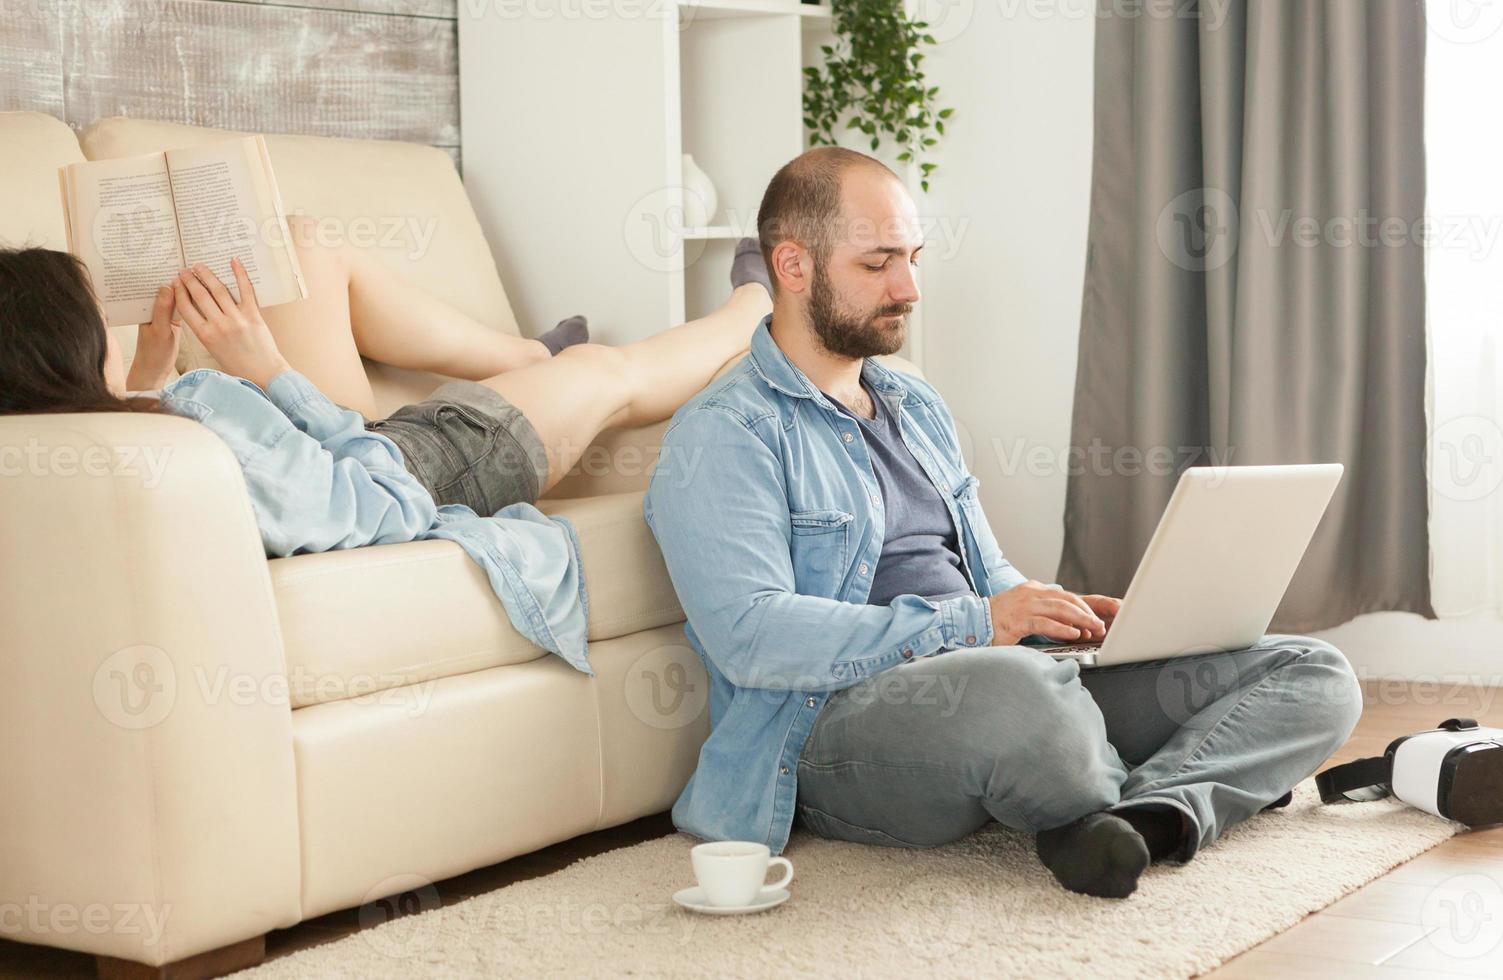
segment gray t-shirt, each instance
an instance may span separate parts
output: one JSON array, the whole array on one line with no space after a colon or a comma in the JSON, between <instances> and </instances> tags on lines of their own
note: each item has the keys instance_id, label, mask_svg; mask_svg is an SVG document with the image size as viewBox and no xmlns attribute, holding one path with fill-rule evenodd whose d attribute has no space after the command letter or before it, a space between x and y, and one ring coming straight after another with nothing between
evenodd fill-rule
<instances>
[{"instance_id":1,"label":"gray t-shirt","mask_svg":"<svg viewBox=\"0 0 1503 980\"><path fill-rule=\"evenodd\" d=\"M876 419L865 419L832 397L831 401L860 424L885 506L885 534L883 548L875 569L868 603L885 606L898 595L917 594L933 601L973 593L961 565L958 536L945 501L902 440L896 418L863 380L863 386L876 408Z\"/></svg>"}]
</instances>

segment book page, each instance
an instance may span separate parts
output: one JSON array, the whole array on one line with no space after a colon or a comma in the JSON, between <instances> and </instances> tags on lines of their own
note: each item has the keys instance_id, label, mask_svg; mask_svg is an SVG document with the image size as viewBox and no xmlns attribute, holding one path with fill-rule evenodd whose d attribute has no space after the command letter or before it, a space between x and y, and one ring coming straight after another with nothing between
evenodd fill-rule
<instances>
[{"instance_id":1,"label":"book page","mask_svg":"<svg viewBox=\"0 0 1503 980\"><path fill-rule=\"evenodd\" d=\"M259 137L247 137L195 147L167 150L168 171L186 265L206 264L238 300L239 289L230 264L231 256L240 258L263 307L303 298L306 294L293 254L285 222Z\"/></svg>"},{"instance_id":2,"label":"book page","mask_svg":"<svg viewBox=\"0 0 1503 980\"><path fill-rule=\"evenodd\" d=\"M183 265L166 162L162 153L145 156L68 165L64 170L63 183L66 200L70 250L85 263L109 325L115 326L149 321L157 288L171 281Z\"/></svg>"}]
</instances>

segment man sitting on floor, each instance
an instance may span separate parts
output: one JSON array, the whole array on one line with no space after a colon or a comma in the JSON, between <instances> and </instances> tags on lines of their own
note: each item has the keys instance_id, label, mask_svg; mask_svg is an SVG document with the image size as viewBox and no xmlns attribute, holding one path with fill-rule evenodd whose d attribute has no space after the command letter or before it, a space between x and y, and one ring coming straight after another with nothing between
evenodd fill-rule
<instances>
[{"instance_id":1,"label":"man sitting on floor","mask_svg":"<svg viewBox=\"0 0 1503 980\"><path fill-rule=\"evenodd\" d=\"M918 291L913 272L923 245L913 201L890 169L862 154L829 147L809 151L780 169L767 189L758 215L759 243L737 249L735 276L770 279L775 311L756 330L748 357L675 413L644 507L688 619L686 633L710 674L711 733L672 815L677 828L704 838L763 841L777 854L785 847L795 816L817 835L895 846L927 847L957 840L992 820L1037 834L1038 856L1066 888L1093 895L1125 898L1151 860L1187 861L1232 825L1281 800L1345 741L1361 711L1360 691L1342 653L1316 638L1269 635L1250 649L1193 658L1203 695L1191 710L1165 686L1165 661L1085 670L1018 643L1033 634L1064 642L1102 638L1121 602L1028 580L1003 557L980 506L946 405L932 386L872 359L901 349ZM1026 365L997 365L999 396L1007 374Z\"/></svg>"}]
</instances>

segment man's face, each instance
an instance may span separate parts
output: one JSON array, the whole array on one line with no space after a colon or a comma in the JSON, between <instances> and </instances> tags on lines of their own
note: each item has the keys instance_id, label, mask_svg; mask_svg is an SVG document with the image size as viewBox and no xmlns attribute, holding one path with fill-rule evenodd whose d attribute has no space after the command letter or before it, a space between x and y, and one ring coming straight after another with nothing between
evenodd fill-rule
<instances>
[{"instance_id":1,"label":"man's face","mask_svg":"<svg viewBox=\"0 0 1503 980\"><path fill-rule=\"evenodd\" d=\"M863 168L848 173L844 185L842 214L830 254L816 264L812 278L807 309L810 324L823 346L833 354L853 358L894 353L902 347L907 337L907 317L920 295L915 278L917 261L923 242L914 204L904 187L887 175Z\"/></svg>"}]
</instances>

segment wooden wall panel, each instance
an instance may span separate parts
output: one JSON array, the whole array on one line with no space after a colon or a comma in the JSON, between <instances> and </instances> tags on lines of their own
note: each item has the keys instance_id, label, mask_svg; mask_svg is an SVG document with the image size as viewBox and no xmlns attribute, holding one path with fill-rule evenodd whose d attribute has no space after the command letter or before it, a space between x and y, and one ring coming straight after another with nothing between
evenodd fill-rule
<instances>
[{"instance_id":1,"label":"wooden wall panel","mask_svg":"<svg viewBox=\"0 0 1503 980\"><path fill-rule=\"evenodd\" d=\"M56 0L0 0L0 111L26 110L44 112L59 118L63 116L63 93L61 57L60 11Z\"/></svg>"},{"instance_id":2,"label":"wooden wall panel","mask_svg":"<svg viewBox=\"0 0 1503 980\"><path fill-rule=\"evenodd\" d=\"M439 146L458 158L459 136L456 0L0 0L0 109L31 109L56 115L78 131L100 117L117 115L244 130L414 141Z\"/></svg>"},{"instance_id":3,"label":"wooden wall panel","mask_svg":"<svg viewBox=\"0 0 1503 980\"><path fill-rule=\"evenodd\" d=\"M451 20L455 19L458 0L246 0L271 5L306 7L387 14L400 16L409 15L443 18ZM464 0L468 3L475 3L479 0Z\"/></svg>"}]
</instances>

